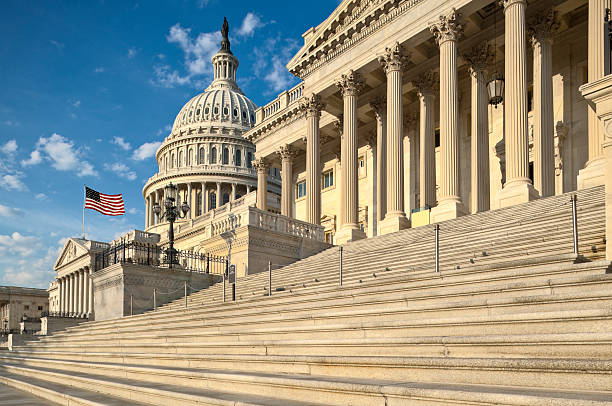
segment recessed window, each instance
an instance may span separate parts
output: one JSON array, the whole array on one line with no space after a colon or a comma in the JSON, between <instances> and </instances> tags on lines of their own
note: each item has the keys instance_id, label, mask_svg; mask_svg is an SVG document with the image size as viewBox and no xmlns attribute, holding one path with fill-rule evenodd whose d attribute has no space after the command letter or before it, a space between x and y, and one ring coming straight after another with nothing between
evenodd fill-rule
<instances>
[{"instance_id":1,"label":"recessed window","mask_svg":"<svg viewBox=\"0 0 612 406\"><path fill-rule=\"evenodd\" d=\"M192 111L190 111L189 114L190 118L192 115Z\"/></svg>"},{"instance_id":2,"label":"recessed window","mask_svg":"<svg viewBox=\"0 0 612 406\"><path fill-rule=\"evenodd\" d=\"M200 111L202 110L198 109L197 108L196 115L200 115Z\"/></svg>"},{"instance_id":3,"label":"recessed window","mask_svg":"<svg viewBox=\"0 0 612 406\"><path fill-rule=\"evenodd\" d=\"M210 112L210 108L208 107L206 107L204 111L207 116Z\"/></svg>"},{"instance_id":4,"label":"recessed window","mask_svg":"<svg viewBox=\"0 0 612 406\"><path fill-rule=\"evenodd\" d=\"M252 113L250 117L252 122L256 121L255 120L255 118L253 114Z\"/></svg>"},{"instance_id":5,"label":"recessed window","mask_svg":"<svg viewBox=\"0 0 612 406\"><path fill-rule=\"evenodd\" d=\"M298 199L302 197L306 196L306 182L304 181L300 181L302 182L298 182L296 186L296 191L297 197Z\"/></svg>"},{"instance_id":6,"label":"recessed window","mask_svg":"<svg viewBox=\"0 0 612 406\"><path fill-rule=\"evenodd\" d=\"M364 156L360 156L358 159L359 176L361 177L366 175L367 173L366 167L365 158Z\"/></svg>"},{"instance_id":7,"label":"recessed window","mask_svg":"<svg viewBox=\"0 0 612 406\"><path fill-rule=\"evenodd\" d=\"M222 197L222 204L225 204L229 202L229 195L228 193L224 193Z\"/></svg>"},{"instance_id":8,"label":"recessed window","mask_svg":"<svg viewBox=\"0 0 612 406\"><path fill-rule=\"evenodd\" d=\"M240 149L236 149L235 158L235 165L238 166L242 166L241 150Z\"/></svg>"},{"instance_id":9,"label":"recessed window","mask_svg":"<svg viewBox=\"0 0 612 406\"><path fill-rule=\"evenodd\" d=\"M219 114L219 109L216 105L214 108L214 114L217 115Z\"/></svg>"},{"instance_id":10,"label":"recessed window","mask_svg":"<svg viewBox=\"0 0 612 406\"><path fill-rule=\"evenodd\" d=\"M226 165L229 164L229 150L226 146L224 149L223 147L222 160L223 161L222 163Z\"/></svg>"},{"instance_id":11,"label":"recessed window","mask_svg":"<svg viewBox=\"0 0 612 406\"><path fill-rule=\"evenodd\" d=\"M325 189L330 187L333 186L334 182L334 176L333 169L324 172L323 175L322 189Z\"/></svg>"},{"instance_id":12,"label":"recessed window","mask_svg":"<svg viewBox=\"0 0 612 406\"><path fill-rule=\"evenodd\" d=\"M252 162L253 158L252 156L252 152L248 151L250 152L247 152L247 157L246 164L247 168L252 168Z\"/></svg>"},{"instance_id":13,"label":"recessed window","mask_svg":"<svg viewBox=\"0 0 612 406\"><path fill-rule=\"evenodd\" d=\"M29 310L29 305L24 305L24 310Z\"/></svg>"},{"instance_id":14,"label":"recessed window","mask_svg":"<svg viewBox=\"0 0 612 406\"><path fill-rule=\"evenodd\" d=\"M223 115L226 116L229 114L229 109L226 107L224 107L223 111Z\"/></svg>"},{"instance_id":15,"label":"recessed window","mask_svg":"<svg viewBox=\"0 0 612 406\"><path fill-rule=\"evenodd\" d=\"M38 310L41 311L43 310L43 306L38 306Z\"/></svg>"},{"instance_id":16,"label":"recessed window","mask_svg":"<svg viewBox=\"0 0 612 406\"><path fill-rule=\"evenodd\" d=\"M247 118L247 114L246 111L243 111L242 114L243 119L246 119Z\"/></svg>"},{"instance_id":17,"label":"recessed window","mask_svg":"<svg viewBox=\"0 0 612 406\"><path fill-rule=\"evenodd\" d=\"M234 108L233 112L233 116L236 117L238 116L238 109L236 108Z\"/></svg>"},{"instance_id":18,"label":"recessed window","mask_svg":"<svg viewBox=\"0 0 612 406\"><path fill-rule=\"evenodd\" d=\"M437 128L434 133L435 138L435 142L434 146L435 148L440 147L441 143L440 138L440 130L441 129Z\"/></svg>"}]
</instances>

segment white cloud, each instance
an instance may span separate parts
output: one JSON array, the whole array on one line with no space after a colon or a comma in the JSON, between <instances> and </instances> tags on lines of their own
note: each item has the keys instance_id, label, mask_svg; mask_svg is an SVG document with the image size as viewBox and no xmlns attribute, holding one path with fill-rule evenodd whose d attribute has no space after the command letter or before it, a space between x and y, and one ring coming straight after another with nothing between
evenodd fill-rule
<instances>
[{"instance_id":1,"label":"white cloud","mask_svg":"<svg viewBox=\"0 0 612 406\"><path fill-rule=\"evenodd\" d=\"M162 128L158 129L158 130L156 133L157 136L160 136L171 131L172 127L172 126L168 124Z\"/></svg>"},{"instance_id":2,"label":"white cloud","mask_svg":"<svg viewBox=\"0 0 612 406\"><path fill-rule=\"evenodd\" d=\"M46 247L36 236L24 236L15 231L12 235L0 235L0 254L5 254L10 253L10 261L1 261L5 265L1 279L3 284L21 286L27 286L43 288L47 288L50 281L54 279L53 265L63 245Z\"/></svg>"},{"instance_id":3,"label":"white cloud","mask_svg":"<svg viewBox=\"0 0 612 406\"><path fill-rule=\"evenodd\" d=\"M12 217L23 214L23 210L17 208L13 208L0 204L0 216L5 217Z\"/></svg>"},{"instance_id":4,"label":"white cloud","mask_svg":"<svg viewBox=\"0 0 612 406\"><path fill-rule=\"evenodd\" d=\"M115 163L111 165L105 163L104 166L105 170L113 172L118 176L127 179L131 181L136 179L137 175L134 171L131 171L129 167L122 163Z\"/></svg>"},{"instance_id":5,"label":"white cloud","mask_svg":"<svg viewBox=\"0 0 612 406\"><path fill-rule=\"evenodd\" d=\"M12 154L16 152L18 147L16 140L12 139L5 143L0 149L4 154Z\"/></svg>"},{"instance_id":6,"label":"white cloud","mask_svg":"<svg viewBox=\"0 0 612 406\"><path fill-rule=\"evenodd\" d=\"M36 237L32 236L24 236L17 232L14 232L10 235L0 235L0 255L8 253L11 254L16 254L22 256L29 256L42 247L40 240Z\"/></svg>"},{"instance_id":7,"label":"white cloud","mask_svg":"<svg viewBox=\"0 0 612 406\"><path fill-rule=\"evenodd\" d=\"M121 137L115 136L111 142L113 144L117 145L122 148L122 149L127 151L131 149L131 146L129 142L125 141L123 137Z\"/></svg>"},{"instance_id":8,"label":"white cloud","mask_svg":"<svg viewBox=\"0 0 612 406\"><path fill-rule=\"evenodd\" d=\"M73 107L77 108L80 107L81 101L79 100L77 100L71 103L73 106Z\"/></svg>"},{"instance_id":9,"label":"white cloud","mask_svg":"<svg viewBox=\"0 0 612 406\"><path fill-rule=\"evenodd\" d=\"M205 75L210 75L212 72L211 56L218 51L221 38L220 32L200 33L194 38L191 37L191 29L183 27L178 23L171 27L167 36L167 41L178 45L184 53L184 67L187 73L183 74L168 65L159 65L154 67L154 77L151 82L156 85L166 87L172 87L176 85L195 84L199 82L191 82L195 77Z\"/></svg>"},{"instance_id":10,"label":"white cloud","mask_svg":"<svg viewBox=\"0 0 612 406\"><path fill-rule=\"evenodd\" d=\"M239 36L247 37L252 36L255 30L256 29L264 26L261 20L261 18L252 12L249 12L245 17L240 28L236 31Z\"/></svg>"},{"instance_id":11,"label":"white cloud","mask_svg":"<svg viewBox=\"0 0 612 406\"><path fill-rule=\"evenodd\" d=\"M20 122L12 120L7 120L3 123L7 126L12 127L16 127L20 126Z\"/></svg>"},{"instance_id":12,"label":"white cloud","mask_svg":"<svg viewBox=\"0 0 612 406\"><path fill-rule=\"evenodd\" d=\"M97 67L94 69L94 73L101 73L105 72L106 69L103 67Z\"/></svg>"},{"instance_id":13,"label":"white cloud","mask_svg":"<svg viewBox=\"0 0 612 406\"><path fill-rule=\"evenodd\" d=\"M145 143L141 145L135 149L133 154L132 159L140 161L153 157L154 157L157 150L162 143L158 141L151 142Z\"/></svg>"},{"instance_id":14,"label":"white cloud","mask_svg":"<svg viewBox=\"0 0 612 406\"><path fill-rule=\"evenodd\" d=\"M135 57L138 50L132 47L133 48L128 49L127 57L130 58L130 59Z\"/></svg>"},{"instance_id":15,"label":"white cloud","mask_svg":"<svg viewBox=\"0 0 612 406\"><path fill-rule=\"evenodd\" d=\"M142 211L139 209L135 208L131 208L127 210L128 214L137 215L142 214Z\"/></svg>"},{"instance_id":16,"label":"white cloud","mask_svg":"<svg viewBox=\"0 0 612 406\"><path fill-rule=\"evenodd\" d=\"M60 171L74 171L78 177L89 176L97 176L97 173L92 165L88 162L81 159L82 152L76 149L74 144L71 140L56 133L47 138L41 136L37 143L36 148L31 154L29 160L21 162L23 166L38 164L44 159L50 161L52 167Z\"/></svg>"},{"instance_id":17,"label":"white cloud","mask_svg":"<svg viewBox=\"0 0 612 406\"><path fill-rule=\"evenodd\" d=\"M268 38L262 45L254 50L256 58L256 63L254 67L255 74L258 78L262 79L268 84L269 90L267 93L274 93L288 88L296 82L296 78L285 68L286 62L290 60L293 55L299 48L299 44L295 41L290 39Z\"/></svg>"},{"instance_id":18,"label":"white cloud","mask_svg":"<svg viewBox=\"0 0 612 406\"><path fill-rule=\"evenodd\" d=\"M54 40L49 40L50 43L60 50L64 48L66 46L62 43Z\"/></svg>"},{"instance_id":19,"label":"white cloud","mask_svg":"<svg viewBox=\"0 0 612 406\"><path fill-rule=\"evenodd\" d=\"M22 191L26 191L27 189L26 185L22 182L20 178L23 177L19 174L5 174L0 177L0 187L6 190Z\"/></svg>"},{"instance_id":20,"label":"white cloud","mask_svg":"<svg viewBox=\"0 0 612 406\"><path fill-rule=\"evenodd\" d=\"M43 193L39 193L35 195L35 198L38 200L43 200L47 199L47 195Z\"/></svg>"},{"instance_id":21,"label":"white cloud","mask_svg":"<svg viewBox=\"0 0 612 406\"><path fill-rule=\"evenodd\" d=\"M209 2L209 0L196 0L196 4L198 8L202 8L206 6Z\"/></svg>"}]
</instances>

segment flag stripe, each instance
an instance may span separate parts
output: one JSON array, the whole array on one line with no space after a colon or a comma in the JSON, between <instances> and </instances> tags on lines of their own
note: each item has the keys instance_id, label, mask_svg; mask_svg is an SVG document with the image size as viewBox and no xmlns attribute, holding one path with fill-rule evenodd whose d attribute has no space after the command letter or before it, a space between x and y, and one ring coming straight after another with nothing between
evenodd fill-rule
<instances>
[{"instance_id":1,"label":"flag stripe","mask_svg":"<svg viewBox=\"0 0 612 406\"><path fill-rule=\"evenodd\" d=\"M86 187L85 194L85 204L84 208L97 211L105 215L116 216L125 214L124 204L121 194L107 195Z\"/></svg>"}]
</instances>

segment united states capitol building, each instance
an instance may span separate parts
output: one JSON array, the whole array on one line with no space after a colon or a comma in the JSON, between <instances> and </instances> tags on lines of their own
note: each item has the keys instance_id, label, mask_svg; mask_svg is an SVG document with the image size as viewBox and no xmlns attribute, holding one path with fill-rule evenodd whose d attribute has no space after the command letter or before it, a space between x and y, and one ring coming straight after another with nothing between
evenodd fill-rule
<instances>
[{"instance_id":1,"label":"united states capitol building","mask_svg":"<svg viewBox=\"0 0 612 406\"><path fill-rule=\"evenodd\" d=\"M227 22L223 23L221 49L212 57L213 82L183 105L155 157L159 170L144 184L145 226L108 243L69 238L55 265L57 278L50 288L50 313L39 336L13 338L0 360L0 383L60 404L185 405L215 404L284 405L524 405L579 406L612 405L612 321L610 289L612 279L612 165L612 43L609 0L343 0L327 19L303 33L303 45L286 67L301 82L258 108L238 86L239 56L232 53Z\"/></svg>"}]
</instances>

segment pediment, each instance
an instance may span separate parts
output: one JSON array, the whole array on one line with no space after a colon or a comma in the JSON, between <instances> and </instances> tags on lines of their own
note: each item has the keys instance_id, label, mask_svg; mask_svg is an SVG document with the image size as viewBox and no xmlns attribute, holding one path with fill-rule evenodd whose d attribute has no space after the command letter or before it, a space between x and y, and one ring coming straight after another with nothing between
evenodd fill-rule
<instances>
[{"instance_id":1,"label":"pediment","mask_svg":"<svg viewBox=\"0 0 612 406\"><path fill-rule=\"evenodd\" d=\"M89 251L86 247L82 242L77 239L73 238L69 238L65 243L63 248L54 265L54 269L56 269L70 263L79 258L89 253Z\"/></svg>"}]
</instances>

